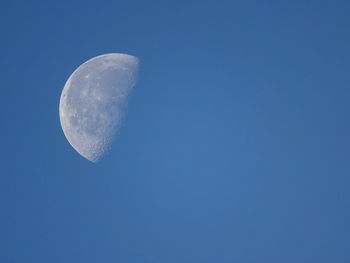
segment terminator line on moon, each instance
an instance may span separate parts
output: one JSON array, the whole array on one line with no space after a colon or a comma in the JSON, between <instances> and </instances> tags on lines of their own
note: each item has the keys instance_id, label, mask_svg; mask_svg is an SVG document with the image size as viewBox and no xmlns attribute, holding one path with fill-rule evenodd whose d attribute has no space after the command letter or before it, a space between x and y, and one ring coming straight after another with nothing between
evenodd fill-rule
<instances>
[{"instance_id":1,"label":"terminator line on moon","mask_svg":"<svg viewBox=\"0 0 350 263\"><path fill-rule=\"evenodd\" d=\"M139 62L137 58L126 54L113 53L98 56L91 59L82 64L71 74L64 87L60 98L59 111L60 120L62 128L67 139L73 148L81 155L92 162L97 162L110 147L121 123L124 109L128 95L136 83Z\"/></svg>"}]
</instances>

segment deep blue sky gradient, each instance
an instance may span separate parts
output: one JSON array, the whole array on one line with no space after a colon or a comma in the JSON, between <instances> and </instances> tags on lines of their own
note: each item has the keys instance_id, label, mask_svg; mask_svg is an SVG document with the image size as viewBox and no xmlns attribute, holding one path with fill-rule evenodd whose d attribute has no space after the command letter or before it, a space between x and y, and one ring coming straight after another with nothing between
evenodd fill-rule
<instances>
[{"instance_id":1,"label":"deep blue sky gradient","mask_svg":"<svg viewBox=\"0 0 350 263\"><path fill-rule=\"evenodd\" d=\"M350 1L130 1L1 1L0 6L1 57L0 64L1 88L3 99L0 105L1 128L0 207L0 263L75 263L79 262L222 263L310 263L350 263L350 102L350 30ZM128 53L139 57L141 64L139 81L129 102L129 108L123 126L111 152L99 164L92 164L78 155L68 143L61 129L58 116L59 98L65 82L74 69L89 58L109 52Z\"/></svg>"}]
</instances>

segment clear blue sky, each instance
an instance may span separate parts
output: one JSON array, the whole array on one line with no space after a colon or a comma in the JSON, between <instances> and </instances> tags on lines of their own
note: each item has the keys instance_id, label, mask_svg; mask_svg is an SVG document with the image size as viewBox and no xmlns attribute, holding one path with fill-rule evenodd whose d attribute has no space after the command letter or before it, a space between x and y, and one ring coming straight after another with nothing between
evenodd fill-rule
<instances>
[{"instance_id":1,"label":"clear blue sky","mask_svg":"<svg viewBox=\"0 0 350 263\"><path fill-rule=\"evenodd\" d=\"M311 263L350 263L350 102L350 30L350 1L128 1L2 1L0 5L1 58L0 63L1 88L3 100L0 106L1 121L0 214L0 263L6 263L96 263L122 262L127 263L233 263ZM76 67L91 57L110 52L128 53L139 57L141 64L139 82L132 95L124 124L110 154L96 165L84 160L68 143L61 129L58 114L59 97L66 80Z\"/></svg>"}]
</instances>

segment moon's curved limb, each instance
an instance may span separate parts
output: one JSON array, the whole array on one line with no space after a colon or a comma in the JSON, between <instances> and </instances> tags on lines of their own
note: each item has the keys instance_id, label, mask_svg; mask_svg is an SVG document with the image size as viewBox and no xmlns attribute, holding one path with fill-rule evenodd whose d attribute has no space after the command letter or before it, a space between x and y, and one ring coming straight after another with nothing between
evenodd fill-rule
<instances>
[{"instance_id":1,"label":"moon's curved limb","mask_svg":"<svg viewBox=\"0 0 350 263\"><path fill-rule=\"evenodd\" d=\"M74 149L85 158L93 162L97 162L104 154L108 150L119 127L123 116L123 111L128 95L136 83L139 62L137 58L126 54L113 53L97 56L87 61L78 67L70 76L65 85L60 98L59 111L60 120L62 128L67 139Z\"/></svg>"}]
</instances>

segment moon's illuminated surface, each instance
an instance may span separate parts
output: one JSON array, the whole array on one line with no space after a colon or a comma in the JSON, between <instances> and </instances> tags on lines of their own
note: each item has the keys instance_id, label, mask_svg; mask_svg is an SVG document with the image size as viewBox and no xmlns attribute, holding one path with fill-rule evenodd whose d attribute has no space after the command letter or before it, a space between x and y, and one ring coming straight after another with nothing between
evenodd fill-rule
<instances>
[{"instance_id":1,"label":"moon's illuminated surface","mask_svg":"<svg viewBox=\"0 0 350 263\"><path fill-rule=\"evenodd\" d=\"M93 162L97 162L110 147L120 125L123 116L123 112L128 95L136 83L137 73L139 63L137 57L125 54L113 53L95 57L80 65L72 74L67 81L62 92L60 100L59 111L61 126L68 141L77 152L87 159Z\"/></svg>"}]
</instances>

